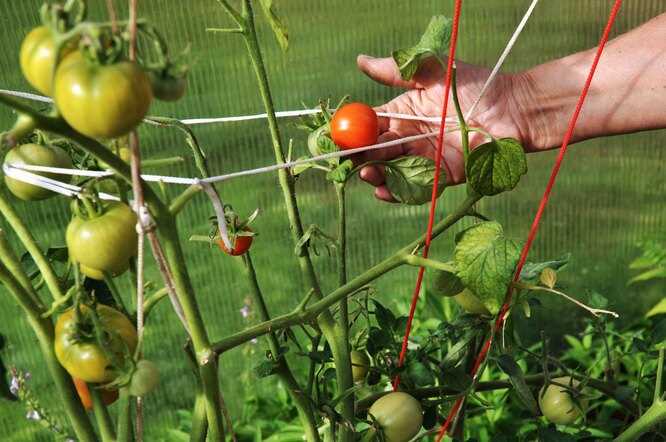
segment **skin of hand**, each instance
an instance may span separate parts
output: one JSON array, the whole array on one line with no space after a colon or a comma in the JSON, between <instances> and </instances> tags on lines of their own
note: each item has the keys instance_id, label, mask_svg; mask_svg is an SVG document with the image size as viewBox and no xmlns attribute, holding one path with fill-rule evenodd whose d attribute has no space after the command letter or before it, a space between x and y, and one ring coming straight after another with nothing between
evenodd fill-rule
<instances>
[{"instance_id":1,"label":"skin of hand","mask_svg":"<svg viewBox=\"0 0 666 442\"><path fill-rule=\"evenodd\" d=\"M603 136L666 128L666 46L666 14L661 14L639 27L610 41L605 49L588 96L578 121L572 142ZM527 152L542 151L559 147L592 62L596 49L591 49L543 64L517 74L499 74L484 95L471 118L467 122L468 126L482 128L497 138L512 137L520 141ZM388 86L407 89L402 95L375 109L381 111L433 117L441 115L444 90L443 81L445 72L443 66L434 59L425 61L411 82L403 81L392 58L376 58L360 55L357 60L358 68L372 79ZM456 61L458 94L463 113L473 105L490 73L488 69ZM359 155L357 165L372 160L386 160L405 155L421 155L435 159L436 137L425 139ZM444 143L444 168L448 184L460 184L465 178L459 132L447 128ZM380 142L439 130L439 125L416 121L380 118ZM375 187L375 195L379 200L394 201L386 187L382 167L366 166L360 172L361 178ZM478 133L470 133L470 145L472 149L484 142L484 136ZM449 99L446 116L456 116L453 102Z\"/></svg>"},{"instance_id":2,"label":"skin of hand","mask_svg":"<svg viewBox=\"0 0 666 442\"><path fill-rule=\"evenodd\" d=\"M405 93L385 104L374 109L378 112L387 112L423 116L440 116L442 112L445 67L434 59L427 59L410 82L403 81L393 58L374 58L361 54L357 60L359 69L374 80L388 86L406 89ZM515 79L511 75L499 74L476 108L475 112L467 122L468 126L483 128L496 137L512 137L526 142L526 135L520 132L520 123L513 111L517 108L511 95ZM456 62L458 95L463 113L473 105L490 73L486 68ZM421 155L434 160L437 146L437 137L402 144L385 149L363 153L355 161L360 164L373 160L387 160L404 155ZM444 142L443 166L448 184L458 184L465 181L460 131L450 129L447 124ZM439 130L439 124L410 120L380 117L379 126L379 143L405 137ZM384 172L381 166L365 166L360 172L360 178L375 187L375 196L381 200L393 202L393 198L384 184ZM485 136L478 133L470 133L470 145L472 149L484 142ZM455 108L450 97L446 115L455 117Z\"/></svg>"}]
</instances>

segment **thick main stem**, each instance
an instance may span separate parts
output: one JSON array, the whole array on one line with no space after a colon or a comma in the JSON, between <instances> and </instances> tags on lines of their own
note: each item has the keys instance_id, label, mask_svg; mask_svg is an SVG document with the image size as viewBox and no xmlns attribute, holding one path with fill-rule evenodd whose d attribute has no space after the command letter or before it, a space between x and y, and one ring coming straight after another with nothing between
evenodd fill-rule
<instances>
[{"instance_id":1,"label":"thick main stem","mask_svg":"<svg viewBox=\"0 0 666 442\"><path fill-rule=\"evenodd\" d=\"M320 441L317 429L317 425L310 400L304 393L294 376L285 357L280 352L280 344L274 332L269 332L267 336L270 350L277 367L277 375L286 386L293 400L304 428L304 434L307 441ZM254 301L258 309L262 321L269 321L271 318L260 288L251 258L249 252L243 256L245 270L250 286Z\"/></svg>"},{"instance_id":2,"label":"thick main stem","mask_svg":"<svg viewBox=\"0 0 666 442\"><path fill-rule=\"evenodd\" d=\"M107 407L103 402L100 391L89 384L88 387L92 400L95 419L103 442L114 442L116 438L112 420Z\"/></svg>"}]
</instances>

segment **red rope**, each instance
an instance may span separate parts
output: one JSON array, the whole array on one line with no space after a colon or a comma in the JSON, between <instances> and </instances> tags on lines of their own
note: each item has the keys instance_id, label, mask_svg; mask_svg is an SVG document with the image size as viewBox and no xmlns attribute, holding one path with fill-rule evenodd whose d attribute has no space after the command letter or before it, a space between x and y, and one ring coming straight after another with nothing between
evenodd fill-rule
<instances>
[{"instance_id":1,"label":"red rope","mask_svg":"<svg viewBox=\"0 0 666 442\"><path fill-rule=\"evenodd\" d=\"M622 0L615 0L612 10L597 49L596 54L583 87L573 114L571 118L550 177L529 232L527 240L522 250L516 269L513 280L518 280L531 246L536 236L540 222L547 204L573 133L582 108L588 93L601 56L610 34L614 22L622 4ZM484 344L474 363L471 374L474 381L478 376L478 372L486 357L491 347L494 335L500 331L506 318L513 292L510 285L503 305L497 317L491 334ZM461 396L456 400L438 434L436 441L440 442L450 426L455 419L463 403L465 396Z\"/></svg>"},{"instance_id":2,"label":"red rope","mask_svg":"<svg viewBox=\"0 0 666 442\"><path fill-rule=\"evenodd\" d=\"M435 173L433 186L431 196L430 208L424 247L422 255L426 259L428 256L431 242L436 210L440 174L443 156L443 143L445 131L445 119L447 114L448 104L448 98L450 93L459 26L459 22L462 5L462 0L455 0L454 12L445 81L445 90L439 132L437 140L437 145L435 161ZM406 357L408 342L416 307L421 289L425 268L420 266L411 302L409 313L398 362L398 367L402 366ZM393 386L394 392L398 389L400 382L399 375L394 378Z\"/></svg>"}]
</instances>

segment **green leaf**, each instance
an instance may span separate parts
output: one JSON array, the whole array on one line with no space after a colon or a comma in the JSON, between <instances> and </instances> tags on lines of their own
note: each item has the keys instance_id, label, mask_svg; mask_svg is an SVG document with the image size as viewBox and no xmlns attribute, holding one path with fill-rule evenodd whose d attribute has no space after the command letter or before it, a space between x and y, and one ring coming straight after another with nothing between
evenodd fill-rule
<instances>
[{"instance_id":1,"label":"green leaf","mask_svg":"<svg viewBox=\"0 0 666 442\"><path fill-rule=\"evenodd\" d=\"M435 163L430 159L419 156L403 156L390 161L385 164L386 185L394 199L403 204L416 205L423 204L431 200L431 195L435 177ZM439 198L446 186L446 180L445 173L442 169L440 173L440 179L438 184L437 195Z\"/></svg>"},{"instance_id":2,"label":"green leaf","mask_svg":"<svg viewBox=\"0 0 666 442\"><path fill-rule=\"evenodd\" d=\"M490 196L515 188L520 179L527 171L526 157L523 148L517 140L509 138L504 138L497 140L493 140L475 148L469 156L466 168L467 179L471 187L481 195Z\"/></svg>"},{"instance_id":3,"label":"green leaf","mask_svg":"<svg viewBox=\"0 0 666 442\"><path fill-rule=\"evenodd\" d=\"M380 328L387 331L392 331L396 320L395 316L390 310L386 308L376 300L372 300L375 307L374 314L375 314L375 318Z\"/></svg>"},{"instance_id":4,"label":"green leaf","mask_svg":"<svg viewBox=\"0 0 666 442\"><path fill-rule=\"evenodd\" d=\"M666 278L666 267L657 267L642 273L634 277L628 281L627 285L631 285L635 283L640 282L647 281L655 279Z\"/></svg>"},{"instance_id":5,"label":"green leaf","mask_svg":"<svg viewBox=\"0 0 666 442\"><path fill-rule=\"evenodd\" d=\"M666 298L663 298L647 312L645 316L647 318L661 314L666 314Z\"/></svg>"},{"instance_id":6,"label":"green leaf","mask_svg":"<svg viewBox=\"0 0 666 442\"><path fill-rule=\"evenodd\" d=\"M562 268L567 265L571 258L571 254L569 253L559 258L554 260L536 263L528 262L525 264L521 272L520 279L523 280L531 280L537 278L545 268L551 268L556 271Z\"/></svg>"},{"instance_id":7,"label":"green leaf","mask_svg":"<svg viewBox=\"0 0 666 442\"><path fill-rule=\"evenodd\" d=\"M266 360L261 362L256 366L254 368L255 375L259 378L267 377L272 375L276 373L277 369L277 365L274 361Z\"/></svg>"},{"instance_id":8,"label":"green leaf","mask_svg":"<svg viewBox=\"0 0 666 442\"><path fill-rule=\"evenodd\" d=\"M288 30L276 13L275 8L273 4L273 0L260 0L260 4L263 12L271 27L277 41L283 51L288 50Z\"/></svg>"},{"instance_id":9,"label":"green leaf","mask_svg":"<svg viewBox=\"0 0 666 442\"><path fill-rule=\"evenodd\" d=\"M366 348L368 352L371 356L375 356L381 351L385 349L390 349L394 343L391 335L389 331L373 327L369 330L368 339L366 344Z\"/></svg>"},{"instance_id":10,"label":"green leaf","mask_svg":"<svg viewBox=\"0 0 666 442\"><path fill-rule=\"evenodd\" d=\"M423 387L435 384L435 378L429 368L424 364L418 361L416 361L409 364L406 370L407 379L413 383L417 387Z\"/></svg>"},{"instance_id":11,"label":"green leaf","mask_svg":"<svg viewBox=\"0 0 666 442\"><path fill-rule=\"evenodd\" d=\"M454 296L463 291L465 287L462 281L453 271L435 270L435 274L430 289L432 293L441 296Z\"/></svg>"},{"instance_id":12,"label":"green leaf","mask_svg":"<svg viewBox=\"0 0 666 442\"><path fill-rule=\"evenodd\" d=\"M327 173L327 179L336 182L344 183L347 179L350 173L353 168L353 164L351 160L346 160L341 163L334 169Z\"/></svg>"},{"instance_id":13,"label":"green leaf","mask_svg":"<svg viewBox=\"0 0 666 442\"><path fill-rule=\"evenodd\" d=\"M520 252L517 243L505 237L502 227L498 222L483 222L466 229L457 235L454 256L458 276L467 288L471 290L492 314L496 314L499 310L513 276Z\"/></svg>"},{"instance_id":14,"label":"green leaf","mask_svg":"<svg viewBox=\"0 0 666 442\"><path fill-rule=\"evenodd\" d=\"M426 30L417 44L410 48L400 49L393 52L392 55L401 73L401 77L405 80L411 80L418 69L422 61L430 56L438 56L444 54L446 48L449 43L451 35L452 20L442 15L437 15L432 18Z\"/></svg>"},{"instance_id":15,"label":"green leaf","mask_svg":"<svg viewBox=\"0 0 666 442\"><path fill-rule=\"evenodd\" d=\"M498 357L497 362L501 370L508 375L516 393L523 404L534 416L538 415L538 407L535 399L525 380L523 372L511 355L503 354Z\"/></svg>"}]
</instances>

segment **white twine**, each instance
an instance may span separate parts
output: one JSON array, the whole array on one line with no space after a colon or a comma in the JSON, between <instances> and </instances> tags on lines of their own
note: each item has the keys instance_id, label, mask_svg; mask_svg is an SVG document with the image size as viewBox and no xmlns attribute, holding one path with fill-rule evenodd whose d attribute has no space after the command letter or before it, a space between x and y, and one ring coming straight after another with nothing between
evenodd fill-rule
<instances>
[{"instance_id":1,"label":"white twine","mask_svg":"<svg viewBox=\"0 0 666 442\"><path fill-rule=\"evenodd\" d=\"M518 25L503 51L485 83L478 97L465 115L465 119L468 120L474 112L480 101L487 91L488 88L495 79L498 74L501 67L510 53L519 36L522 32L533 12L539 0L533 0Z\"/></svg>"}]
</instances>

